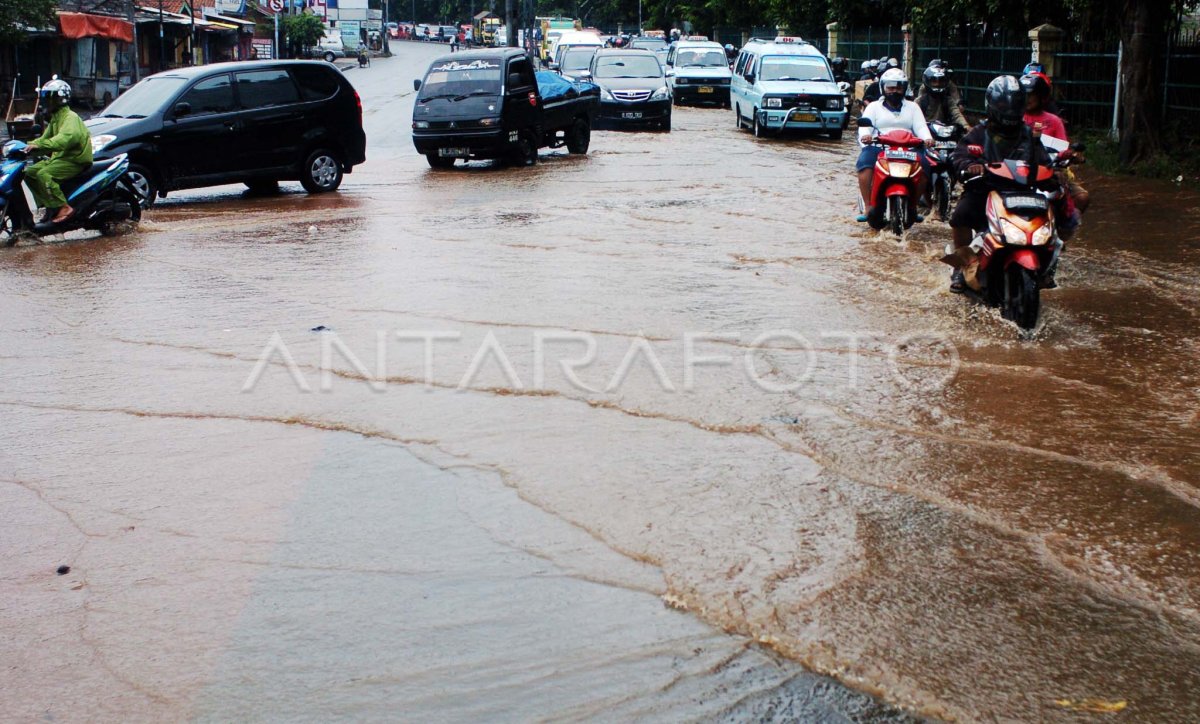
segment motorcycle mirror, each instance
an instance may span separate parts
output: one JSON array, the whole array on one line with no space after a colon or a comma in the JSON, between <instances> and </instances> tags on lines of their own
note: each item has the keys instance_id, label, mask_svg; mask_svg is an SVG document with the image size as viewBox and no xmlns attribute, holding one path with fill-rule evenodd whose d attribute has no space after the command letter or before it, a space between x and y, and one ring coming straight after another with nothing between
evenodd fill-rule
<instances>
[{"instance_id":1,"label":"motorcycle mirror","mask_svg":"<svg viewBox=\"0 0 1200 724\"><path fill-rule=\"evenodd\" d=\"M413 85L414 91L419 91L422 85L421 80L417 79L413 79Z\"/></svg>"},{"instance_id":2,"label":"motorcycle mirror","mask_svg":"<svg viewBox=\"0 0 1200 724\"><path fill-rule=\"evenodd\" d=\"M36 136L40 136L44 131L44 127L40 124L34 124L30 129L32 134Z\"/></svg>"},{"instance_id":3,"label":"motorcycle mirror","mask_svg":"<svg viewBox=\"0 0 1200 724\"><path fill-rule=\"evenodd\" d=\"M1082 153L1086 151L1086 144L1082 142L1077 142L1070 146L1071 150L1075 151L1078 153Z\"/></svg>"},{"instance_id":4,"label":"motorcycle mirror","mask_svg":"<svg viewBox=\"0 0 1200 724\"><path fill-rule=\"evenodd\" d=\"M869 128L873 126L872 121L871 123L870 119L860 117L858 121L858 127L863 128Z\"/></svg>"}]
</instances>

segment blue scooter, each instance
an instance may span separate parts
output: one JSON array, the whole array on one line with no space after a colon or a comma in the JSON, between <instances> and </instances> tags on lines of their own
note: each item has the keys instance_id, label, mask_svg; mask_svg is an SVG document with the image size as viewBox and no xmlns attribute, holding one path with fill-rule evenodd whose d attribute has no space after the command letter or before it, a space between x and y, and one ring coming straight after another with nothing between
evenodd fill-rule
<instances>
[{"instance_id":1,"label":"blue scooter","mask_svg":"<svg viewBox=\"0 0 1200 724\"><path fill-rule=\"evenodd\" d=\"M0 163L0 246L12 246L24 235L44 236L63 233L77 229L95 230L106 236L119 235L128 225L140 222L141 209L137 196L125 176L130 164L125 153L97 163L74 177L59 184L75 212L59 225L48 220L36 224L23 189L25 170L30 163L27 152L27 143L13 139L3 145Z\"/></svg>"}]
</instances>

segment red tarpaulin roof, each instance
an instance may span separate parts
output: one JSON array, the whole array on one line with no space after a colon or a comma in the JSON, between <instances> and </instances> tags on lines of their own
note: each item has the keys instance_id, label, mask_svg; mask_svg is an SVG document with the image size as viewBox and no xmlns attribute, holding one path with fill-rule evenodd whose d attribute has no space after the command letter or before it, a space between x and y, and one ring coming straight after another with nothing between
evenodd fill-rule
<instances>
[{"instance_id":1,"label":"red tarpaulin roof","mask_svg":"<svg viewBox=\"0 0 1200 724\"><path fill-rule=\"evenodd\" d=\"M58 16L62 35L67 38L76 39L91 37L103 38L128 43L133 43L133 24L119 18L79 13L59 12Z\"/></svg>"}]
</instances>

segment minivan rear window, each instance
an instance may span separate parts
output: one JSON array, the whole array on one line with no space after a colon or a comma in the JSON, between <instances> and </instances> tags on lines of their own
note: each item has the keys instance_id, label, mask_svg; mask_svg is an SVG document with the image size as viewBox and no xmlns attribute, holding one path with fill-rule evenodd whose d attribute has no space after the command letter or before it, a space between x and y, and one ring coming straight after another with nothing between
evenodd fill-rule
<instances>
[{"instance_id":1,"label":"minivan rear window","mask_svg":"<svg viewBox=\"0 0 1200 724\"><path fill-rule=\"evenodd\" d=\"M250 71L236 73L238 93L242 106L249 109L276 106L300 102L299 94L294 83L285 69Z\"/></svg>"},{"instance_id":2,"label":"minivan rear window","mask_svg":"<svg viewBox=\"0 0 1200 724\"><path fill-rule=\"evenodd\" d=\"M323 66L294 66L292 71L299 84L302 97L306 101L323 100L333 96L339 88L339 83L334 71Z\"/></svg>"}]
</instances>

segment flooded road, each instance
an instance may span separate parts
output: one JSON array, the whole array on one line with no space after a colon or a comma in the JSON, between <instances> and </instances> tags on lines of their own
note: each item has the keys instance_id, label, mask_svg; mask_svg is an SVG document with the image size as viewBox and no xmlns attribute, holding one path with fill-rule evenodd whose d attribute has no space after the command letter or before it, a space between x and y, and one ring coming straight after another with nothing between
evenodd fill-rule
<instances>
[{"instance_id":1,"label":"flooded road","mask_svg":"<svg viewBox=\"0 0 1200 724\"><path fill-rule=\"evenodd\" d=\"M1087 177L1095 204L1068 253L1037 334L1025 341L998 314L946 293L947 268L935 262L949 230L928 223L900 246L853 223L852 141L752 138L724 110L677 108L671 134L598 131L586 158L546 151L530 170L483 164L434 173L410 146L411 79L432 53L406 46L397 58L347 72L364 99L369 159L333 196L307 196L291 183L276 197L248 198L235 186L171 195L128 237L43 243L0 253L0 491L6 524L0 528L0 631L6 667L0 703L15 719L669 719L1061 721L1112 720L1191 722L1200 719L1200 387L1199 199L1173 186Z\"/></svg>"}]
</instances>

